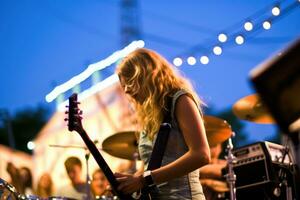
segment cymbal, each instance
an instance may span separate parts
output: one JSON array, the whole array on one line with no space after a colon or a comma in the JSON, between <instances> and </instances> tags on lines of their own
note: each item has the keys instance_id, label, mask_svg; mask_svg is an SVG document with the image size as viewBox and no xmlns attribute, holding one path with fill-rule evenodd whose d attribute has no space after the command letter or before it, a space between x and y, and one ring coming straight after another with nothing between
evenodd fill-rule
<instances>
[{"instance_id":1,"label":"cymbal","mask_svg":"<svg viewBox=\"0 0 300 200\"><path fill-rule=\"evenodd\" d=\"M216 146L216 145L221 143L228 139L232 134L231 126L227 123L227 121L216 117L205 115L203 118L204 123L206 132L206 134L208 141L210 147Z\"/></svg>"},{"instance_id":2,"label":"cymbal","mask_svg":"<svg viewBox=\"0 0 300 200\"><path fill-rule=\"evenodd\" d=\"M261 100L258 94L253 94L248 96L247 96L237 101L233 106L233 112L237 117L241 119L246 120L260 124L275 124L274 120L267 110L267 109Z\"/></svg>"},{"instance_id":3,"label":"cymbal","mask_svg":"<svg viewBox=\"0 0 300 200\"><path fill-rule=\"evenodd\" d=\"M102 150L113 156L125 159L132 160L137 152L137 148L136 131L122 131L124 132L119 132L110 136L103 141L102 146ZM230 125L224 120L216 117L204 115L204 121L208 142L211 147L221 143L228 139L231 136L232 132Z\"/></svg>"},{"instance_id":4,"label":"cymbal","mask_svg":"<svg viewBox=\"0 0 300 200\"><path fill-rule=\"evenodd\" d=\"M122 132L119 132L105 139L102 144L102 150L113 156L121 158L130 160L134 160L135 157L137 152L137 147L136 132L134 131L126 131Z\"/></svg>"}]
</instances>

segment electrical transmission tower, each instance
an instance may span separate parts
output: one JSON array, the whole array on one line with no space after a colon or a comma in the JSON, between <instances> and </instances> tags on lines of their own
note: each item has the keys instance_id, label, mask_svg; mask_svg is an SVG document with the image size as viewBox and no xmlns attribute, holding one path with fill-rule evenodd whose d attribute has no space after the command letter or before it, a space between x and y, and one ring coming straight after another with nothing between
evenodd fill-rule
<instances>
[{"instance_id":1,"label":"electrical transmission tower","mask_svg":"<svg viewBox=\"0 0 300 200\"><path fill-rule=\"evenodd\" d=\"M140 24L139 15L139 11L138 0L121 0L121 20L120 18L121 26L121 46L123 47L127 45L134 40L142 39L141 38Z\"/></svg>"}]
</instances>

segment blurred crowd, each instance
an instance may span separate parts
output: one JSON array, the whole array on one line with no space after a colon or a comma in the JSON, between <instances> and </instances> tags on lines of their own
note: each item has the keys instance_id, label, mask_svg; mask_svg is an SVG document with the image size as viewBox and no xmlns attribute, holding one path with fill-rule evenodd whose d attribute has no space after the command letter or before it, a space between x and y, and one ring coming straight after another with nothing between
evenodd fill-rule
<instances>
[{"instance_id":1,"label":"blurred crowd","mask_svg":"<svg viewBox=\"0 0 300 200\"><path fill-rule=\"evenodd\" d=\"M21 194L29 196L35 196L41 198L63 197L69 199L100 199L104 197L112 196L111 188L104 174L100 168L96 169L92 174L91 180L87 185L86 180L82 180L82 164L79 158L73 156L66 159L64 163L66 172L70 180L68 184L58 188L55 187L53 180L49 172L44 172L38 179L36 186L34 186L33 181L32 174L30 169L26 167L17 167L12 163L9 162L6 169L10 176L10 180L9 184L15 187L16 191Z\"/></svg>"},{"instance_id":2,"label":"blurred crowd","mask_svg":"<svg viewBox=\"0 0 300 200\"><path fill-rule=\"evenodd\" d=\"M8 163L6 169L10 176L10 184L15 187L15 188L18 193L33 197L34 196L44 199L60 198L67 199L95 199L99 200L104 199L113 199L113 194L109 183L102 170L99 168L92 172L91 177L91 181L87 184L86 180L82 179L82 163L80 159L74 156L71 156L66 159L64 163L64 167L69 179L68 184L56 188L53 180L49 172L44 172L38 179L35 187L33 184L32 174L29 168L25 167L17 167L12 163ZM219 158L222 150L221 143L216 146L210 148L211 152L211 163L201 168L200 169L200 180L202 184L204 193L207 200L219 200L222 195L229 191L221 171L225 168L227 163L226 160ZM136 167L134 161L129 161L131 162L121 164L117 171L125 173L132 173Z\"/></svg>"}]
</instances>

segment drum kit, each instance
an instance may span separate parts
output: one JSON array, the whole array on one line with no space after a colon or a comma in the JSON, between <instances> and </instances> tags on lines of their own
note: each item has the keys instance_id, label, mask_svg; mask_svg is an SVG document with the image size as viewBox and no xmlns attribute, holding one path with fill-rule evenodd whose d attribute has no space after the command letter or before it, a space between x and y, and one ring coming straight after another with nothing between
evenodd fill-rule
<instances>
[{"instance_id":1,"label":"drum kit","mask_svg":"<svg viewBox=\"0 0 300 200\"><path fill-rule=\"evenodd\" d=\"M102 146L102 150L113 156L124 159L133 160L135 159L134 154L137 153L137 131L125 131L123 132L118 132L107 138L103 141ZM257 94L253 94L241 99L234 104L233 108L233 112L239 119L246 120L261 124L273 124L275 123L271 116L268 113L265 107L264 107ZM232 136L233 132L230 125L226 120L216 117L208 115L204 115L203 119L206 131L207 139L211 148L226 141Z\"/></svg>"},{"instance_id":2,"label":"drum kit","mask_svg":"<svg viewBox=\"0 0 300 200\"><path fill-rule=\"evenodd\" d=\"M235 183L238 178L234 172L236 160L234 153L234 149L231 140L234 135L230 125L227 121L217 117L206 115L203 117L208 143L211 148L228 140L226 161L227 165L225 170L228 174L224 174L225 179L221 181L220 179L216 180L210 179L208 185L210 184L215 192L222 195L218 195L224 197L224 193L227 193L226 199L229 195L231 200L236 199L236 190ZM260 124L275 124L275 122L269 113L257 94L252 94L237 101L233 106L233 113L240 119ZM113 156L125 159L132 160L138 159L137 154L137 141L136 139L137 131L126 131L124 132L119 132L105 139L102 145L102 150L103 150Z\"/></svg>"},{"instance_id":3,"label":"drum kit","mask_svg":"<svg viewBox=\"0 0 300 200\"><path fill-rule=\"evenodd\" d=\"M19 193L15 187L9 183L4 180L0 178L0 199L3 200L47 200L72 200L72 199L64 197L56 196L51 196L47 198L42 198L38 196L34 195L28 195Z\"/></svg>"},{"instance_id":4,"label":"drum kit","mask_svg":"<svg viewBox=\"0 0 300 200\"><path fill-rule=\"evenodd\" d=\"M239 188L237 189L235 184L237 179L240 184L239 178L240 168L236 167L236 163L239 162L240 157L236 158L237 154L241 148L234 150L231 140L234 134L229 124L223 119L213 116L205 115L203 119L206 130L206 133L209 145L212 148L228 140L226 161L227 163L226 169L223 170L228 173L224 174L224 180L216 180L210 179L208 185L212 185L214 192L218 193L219 199L227 199L234 200L238 198L241 199L245 199L245 198ZM257 94L253 94L242 98L235 103L232 108L233 112L239 119L248 121L259 124L275 124L274 120ZM119 132L105 139L102 145L103 150L113 156L130 160L136 160L137 150L136 131L128 131L124 132ZM271 143L267 147L274 150L270 151L270 157L272 153L276 154L276 159L284 157L284 151L285 147ZM274 198L275 199L285 199L287 200L292 199L292 192L281 192L285 194L285 197ZM292 164L292 159L289 159L289 164ZM254 164L254 171L258 169ZM252 160L253 165L254 158L247 158ZM248 145L250 149L253 145ZM235 174L235 169L239 173ZM265 197L257 197L259 199ZM250 191L253 188L249 187ZM277 153L273 153L277 150ZM249 167L246 164L245 167ZM269 198L273 199L273 197Z\"/></svg>"},{"instance_id":5,"label":"drum kit","mask_svg":"<svg viewBox=\"0 0 300 200\"><path fill-rule=\"evenodd\" d=\"M237 160L235 154L238 150L234 150L231 139L234 135L230 125L223 119L213 116L205 115L203 119L206 131L207 139L210 147L213 147L226 141L229 141L226 149L227 153L226 159L227 165L224 171L228 172L224 176L224 181L210 179L211 186L214 185L214 191L219 194L220 199L227 199L234 200L238 197L244 199L245 196L241 196L241 192L236 189L235 183L239 178L239 173L237 177L234 170L240 170L240 168L235 168ZM235 116L242 120L244 120L259 124L275 124L274 120L261 100L258 94L253 94L240 99L234 104L232 109ZM128 131L124 132L119 132L105 139L102 145L103 150L113 156L130 160L136 160L137 150L136 131ZM284 151L282 150L283 146L278 145L282 149L276 153L276 157L283 157ZM284 196L294 196L292 194L288 195L286 191ZM293 198L286 197L286 200ZM273 144L273 149L276 149ZM281 199L283 199L281 194Z\"/></svg>"},{"instance_id":6,"label":"drum kit","mask_svg":"<svg viewBox=\"0 0 300 200\"><path fill-rule=\"evenodd\" d=\"M225 170L227 174L223 174L225 178L223 181L217 180L211 180L211 184L213 184L217 181L219 187L214 187L216 193L225 193L230 194L230 200L236 200L236 192L235 181L239 178L235 173L234 168L236 160L231 139L233 136L233 132L230 125L223 119L213 116L205 115L203 119L206 130L207 139L210 147L213 147L226 141L228 141L226 161L227 165ZM135 161L139 159L137 151L137 131L125 131L123 132L118 132L107 138L103 141L101 150L115 157ZM270 115L257 94L252 94L237 101L233 106L233 113L240 119L262 124L273 124L275 123L271 115ZM1 195L10 195L10 198L3 198L6 199L18 199L18 194L14 188L3 180L0 180L0 187ZM55 147L59 145L51 145ZM109 199L107 198L102 198L103 199Z\"/></svg>"}]
</instances>

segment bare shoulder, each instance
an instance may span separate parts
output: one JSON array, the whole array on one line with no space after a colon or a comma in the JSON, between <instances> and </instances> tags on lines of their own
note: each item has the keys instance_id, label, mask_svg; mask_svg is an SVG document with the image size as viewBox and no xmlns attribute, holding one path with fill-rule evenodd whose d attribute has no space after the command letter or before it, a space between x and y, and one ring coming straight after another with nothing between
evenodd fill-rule
<instances>
[{"instance_id":1,"label":"bare shoulder","mask_svg":"<svg viewBox=\"0 0 300 200\"><path fill-rule=\"evenodd\" d=\"M175 108L177 111L184 110L182 111L196 110L194 109L198 110L198 108L192 96L188 94L184 94L179 97L178 98L176 102Z\"/></svg>"},{"instance_id":2,"label":"bare shoulder","mask_svg":"<svg viewBox=\"0 0 300 200\"><path fill-rule=\"evenodd\" d=\"M184 126L193 122L201 120L201 116L198 108L195 102L191 96L187 94L182 94L177 100L175 107L175 117L181 126Z\"/></svg>"}]
</instances>

